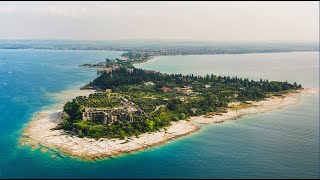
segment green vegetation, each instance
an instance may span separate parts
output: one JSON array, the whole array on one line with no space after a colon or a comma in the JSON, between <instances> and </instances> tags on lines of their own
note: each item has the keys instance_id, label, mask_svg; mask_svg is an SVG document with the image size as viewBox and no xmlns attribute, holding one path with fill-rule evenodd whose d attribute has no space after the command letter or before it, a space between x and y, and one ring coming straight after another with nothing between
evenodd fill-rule
<instances>
[{"instance_id":1,"label":"green vegetation","mask_svg":"<svg viewBox=\"0 0 320 180\"><path fill-rule=\"evenodd\" d=\"M64 113L65 111L67 115L68 115L66 119L70 122L76 122L82 120L82 115L83 109L76 100L73 99L71 102L67 102L64 106Z\"/></svg>"},{"instance_id":2,"label":"green vegetation","mask_svg":"<svg viewBox=\"0 0 320 180\"><path fill-rule=\"evenodd\" d=\"M128 51L130 52L126 52L121 55L124 57L128 57L126 58L131 59L135 61L144 61L148 60L150 55L147 53Z\"/></svg>"},{"instance_id":3,"label":"green vegetation","mask_svg":"<svg viewBox=\"0 0 320 180\"><path fill-rule=\"evenodd\" d=\"M107 97L105 93L93 93L95 94L90 94L89 97L84 96L80 96L76 97L76 101L80 106L96 108L113 108L121 105L120 100L117 98L111 98Z\"/></svg>"},{"instance_id":4,"label":"green vegetation","mask_svg":"<svg viewBox=\"0 0 320 180\"><path fill-rule=\"evenodd\" d=\"M132 60L126 60L117 58L112 60L107 58L105 62L101 62L96 64L84 64L79 67L85 67L102 68L117 68L121 66L121 67L128 68L134 68L134 67L130 61Z\"/></svg>"},{"instance_id":5,"label":"green vegetation","mask_svg":"<svg viewBox=\"0 0 320 180\"><path fill-rule=\"evenodd\" d=\"M202 76L175 74L166 74L157 72L153 72L134 68L129 70L123 66L118 69L103 73L87 85L98 90L112 89L112 92L117 93L117 97L110 97L103 93L92 94L87 97L78 97L69 102L63 107L67 115L64 121L63 128L75 132L81 137L86 137L99 138L103 137L112 138L123 138L131 136L137 136L142 133L156 131L169 125L171 121L176 121L193 116L206 114L213 112L217 115L226 112L229 102L240 102L244 108L250 105L245 105L245 101L258 101L267 97L271 94L281 95L281 94L291 90L300 89L301 85L293 83L263 80L257 81L235 77L210 75ZM104 125L99 122L87 121L82 121L82 115L85 107L108 108L112 108L122 105L119 97L123 97L135 106L143 111L143 115L133 115L133 121L129 123L123 123L117 120L112 124L108 124ZM144 83L152 81L152 85Z\"/></svg>"}]
</instances>

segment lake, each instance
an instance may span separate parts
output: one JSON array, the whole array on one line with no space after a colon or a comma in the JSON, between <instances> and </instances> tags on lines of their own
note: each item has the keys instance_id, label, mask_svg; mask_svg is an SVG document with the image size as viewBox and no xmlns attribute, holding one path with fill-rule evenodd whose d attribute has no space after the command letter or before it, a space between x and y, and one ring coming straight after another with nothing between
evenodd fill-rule
<instances>
[{"instance_id":1,"label":"lake","mask_svg":"<svg viewBox=\"0 0 320 180\"><path fill-rule=\"evenodd\" d=\"M30 147L20 147L18 141L25 124L32 118L34 113L57 102L50 94L77 88L91 81L97 76L95 69L79 68L80 64L101 62L108 58L120 57L122 52L113 51L49 50L0 50L0 125L0 178L319 178L319 95L312 96L300 95L301 101L296 105L292 105L266 113L246 116L236 121L229 121L224 123L206 126L199 131L192 134L153 148L116 158L95 162L85 162L67 157L55 152L42 152L38 149L34 150ZM319 52L299 52L295 53L273 53L229 55L164 56L155 58L145 63L135 65L136 67L155 70L168 73L196 74L203 75L210 73L251 78L258 80L261 78L266 79L293 82L295 81L305 87L319 87Z\"/></svg>"}]
</instances>

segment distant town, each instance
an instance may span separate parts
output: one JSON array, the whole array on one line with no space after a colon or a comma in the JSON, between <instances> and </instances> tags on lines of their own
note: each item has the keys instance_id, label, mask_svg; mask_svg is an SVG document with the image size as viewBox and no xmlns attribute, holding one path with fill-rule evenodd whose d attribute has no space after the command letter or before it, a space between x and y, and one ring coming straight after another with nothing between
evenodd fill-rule
<instances>
[{"instance_id":1,"label":"distant town","mask_svg":"<svg viewBox=\"0 0 320 180\"><path fill-rule=\"evenodd\" d=\"M305 43L301 42L297 43L272 42L268 43L232 42L208 42L186 41L134 41L86 41L64 40L0 40L0 49L43 49L66 50L97 50L120 51L124 51L129 52L123 56L133 59L140 59L141 60L147 57L153 56L184 55L216 54L232 54L255 53L289 52L306 51L319 51L319 45L317 42L313 43Z\"/></svg>"}]
</instances>

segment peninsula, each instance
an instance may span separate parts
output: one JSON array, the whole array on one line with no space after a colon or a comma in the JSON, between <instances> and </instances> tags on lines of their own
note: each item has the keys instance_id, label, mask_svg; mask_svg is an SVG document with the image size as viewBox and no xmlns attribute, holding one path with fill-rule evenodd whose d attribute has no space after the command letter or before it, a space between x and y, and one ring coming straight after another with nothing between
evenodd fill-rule
<instances>
[{"instance_id":1,"label":"peninsula","mask_svg":"<svg viewBox=\"0 0 320 180\"><path fill-rule=\"evenodd\" d=\"M294 95L299 92L314 93L309 89L303 89L301 85L295 83L264 80L257 81L236 77L209 75L203 76L175 74L168 74L135 68L132 63L149 59L151 55L140 57L142 56L131 56L125 53L128 59L118 59L112 60L108 59L95 65L85 64L81 67L89 67L100 68L98 71L99 75L96 79L84 86L81 91L69 97L71 101L58 105L56 110L40 112L36 118L30 122L25 130L21 139L21 145L42 146L57 150L77 158L89 160L101 159L147 148L193 132L200 129L200 124L212 124L235 119L243 115L268 111L295 103L299 100Z\"/></svg>"}]
</instances>

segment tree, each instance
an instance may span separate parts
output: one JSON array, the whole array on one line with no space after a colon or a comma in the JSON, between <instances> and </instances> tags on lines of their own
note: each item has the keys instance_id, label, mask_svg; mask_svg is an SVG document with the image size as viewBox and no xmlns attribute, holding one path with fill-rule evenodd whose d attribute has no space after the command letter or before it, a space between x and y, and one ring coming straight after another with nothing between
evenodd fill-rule
<instances>
[{"instance_id":1,"label":"tree","mask_svg":"<svg viewBox=\"0 0 320 180\"><path fill-rule=\"evenodd\" d=\"M154 129L154 123L155 125L154 121L150 120L147 120L143 123L145 124L147 129L151 131Z\"/></svg>"},{"instance_id":2,"label":"tree","mask_svg":"<svg viewBox=\"0 0 320 180\"><path fill-rule=\"evenodd\" d=\"M186 115L184 113L180 113L179 115L179 119L182 120L186 118Z\"/></svg>"},{"instance_id":3,"label":"tree","mask_svg":"<svg viewBox=\"0 0 320 180\"><path fill-rule=\"evenodd\" d=\"M82 113L83 109L81 107L76 101L74 98L72 102L68 101L64 106L64 110L69 116L68 121L69 119L72 123L73 122L82 120Z\"/></svg>"}]
</instances>

